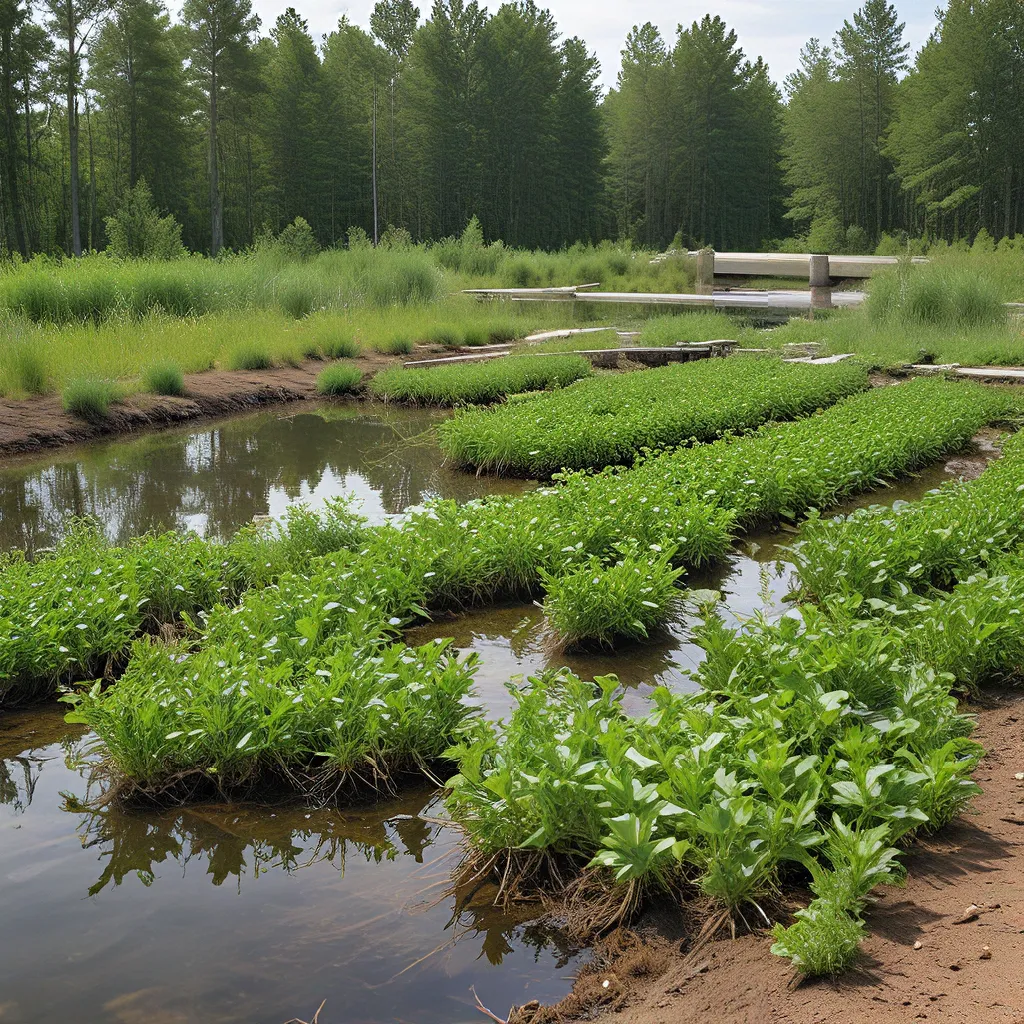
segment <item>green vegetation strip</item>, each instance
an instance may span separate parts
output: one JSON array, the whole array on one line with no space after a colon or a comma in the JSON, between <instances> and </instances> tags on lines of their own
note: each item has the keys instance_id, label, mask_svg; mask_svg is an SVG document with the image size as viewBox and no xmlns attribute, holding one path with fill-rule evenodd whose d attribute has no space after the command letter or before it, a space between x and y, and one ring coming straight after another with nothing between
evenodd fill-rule
<instances>
[{"instance_id":1,"label":"green vegetation strip","mask_svg":"<svg viewBox=\"0 0 1024 1024\"><path fill-rule=\"evenodd\" d=\"M946 594L867 604L848 596L797 609L775 623L757 618L742 631L727 629L709 602L695 636L707 659L694 675L700 694L654 693L643 717L627 717L614 678L597 680L601 692L567 674L549 674L516 693L517 706L507 724L480 721L453 751L460 771L450 782L449 810L472 839L465 871L476 878L514 879L513 885L557 889L569 900L568 916L587 935L625 920L651 897L686 901L707 897L747 924L769 923L768 910L786 878L805 876L815 897L790 928L777 925L774 950L807 975L836 974L852 965L866 931L863 913L872 888L902 878L897 845L952 821L979 789L970 779L983 751L970 737L974 720L960 711L952 686L971 691L988 679L1019 675L1024 667L1024 557L1010 553L1020 539L1003 535L987 572L970 577Z\"/></svg>"},{"instance_id":2,"label":"green vegetation strip","mask_svg":"<svg viewBox=\"0 0 1024 1024\"><path fill-rule=\"evenodd\" d=\"M116 675L135 636L242 594L250 599L268 585L295 574L309 587L311 559L333 552L356 551L360 571L391 572L402 597L387 616L401 623L431 609L456 608L550 591L553 623L569 643L635 635L638 620L646 631L669 616L669 605L631 588L619 592L612 584L621 575L610 571L628 547L642 562L653 548L662 550L674 566L698 567L725 555L736 530L784 518L792 519L925 464L963 445L981 425L1005 414L1006 395L975 384L920 380L858 395L808 420L762 428L753 434L649 458L630 471L571 474L551 487L517 497L495 497L462 505L443 500L409 513L396 525L369 528L341 503L323 519L295 510L280 539L256 528L243 531L228 546L175 536L148 538L126 548L108 548L93 534L75 535L35 564L12 557L0 575L0 691L8 701L52 691L57 684L98 674ZM324 597L348 608L346 572L329 570L317 583ZM584 566L599 583L570 579Z\"/></svg>"},{"instance_id":3,"label":"green vegetation strip","mask_svg":"<svg viewBox=\"0 0 1024 1024\"><path fill-rule=\"evenodd\" d=\"M828 520L815 516L806 523L793 554L803 589L811 596L845 592L872 599L902 596L908 590L931 586L946 587L978 571L1010 545L1024 541L1024 434L1018 434L1004 441L1001 458L990 465L975 482L949 483L918 502L858 510L851 515Z\"/></svg>"},{"instance_id":4,"label":"green vegetation strip","mask_svg":"<svg viewBox=\"0 0 1024 1024\"><path fill-rule=\"evenodd\" d=\"M482 362L453 363L426 368L392 368L378 373L370 383L370 393L379 399L423 405L449 406L491 403L512 394L564 387L591 374L591 365L585 358L576 356L509 356Z\"/></svg>"},{"instance_id":5,"label":"green vegetation strip","mask_svg":"<svg viewBox=\"0 0 1024 1024\"><path fill-rule=\"evenodd\" d=\"M562 469L597 469L612 465L630 464L643 449L658 449L696 441L712 441L727 431L750 429L771 420L789 420L831 405L868 386L864 369L847 363L825 366L783 363L775 359L707 360L621 375L602 375L555 393L489 410L467 411L438 426L442 449L459 465L513 475L547 477Z\"/></svg>"}]
</instances>

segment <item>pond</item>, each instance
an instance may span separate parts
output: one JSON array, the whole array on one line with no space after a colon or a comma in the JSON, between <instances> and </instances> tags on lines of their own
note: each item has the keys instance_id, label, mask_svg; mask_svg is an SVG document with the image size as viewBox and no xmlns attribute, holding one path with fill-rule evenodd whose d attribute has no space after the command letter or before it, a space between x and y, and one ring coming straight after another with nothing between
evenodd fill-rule
<instances>
[{"instance_id":1,"label":"pond","mask_svg":"<svg viewBox=\"0 0 1024 1024\"><path fill-rule=\"evenodd\" d=\"M454 1024L482 1020L471 991L498 1012L531 999L552 1002L566 993L587 952L567 947L558 933L531 922L535 909L510 917L490 907L486 890L458 908L445 887L460 844L457 832L439 821L438 793L427 788L370 808L340 811L233 804L86 813L79 802L88 794L88 739L53 707L0 717L0 1024L137 1024L280 1024L296 1016L308 1020L326 998L321 1024ZM352 405L268 411L208 425L84 448L10 464L0 471L0 545L35 550L59 539L71 516L89 514L118 542L150 529L187 528L225 537L257 515L280 515L291 502L320 503L354 491L375 522L435 495L463 499L532 485L450 473L426 434L435 413ZM408 631L410 643L450 635L459 650L481 654L476 691L491 715L504 714L512 704L507 682L565 663L585 677L616 672L629 689L627 707L637 708L653 684L686 690L702 652L691 642L692 614L684 611L649 643L612 653L567 656L554 652L540 608L519 604L439 620ZM686 577L688 586L722 591L726 617L738 625L754 614L781 615L792 581L783 550L793 533L744 538L714 572ZM916 498L963 468L959 461L856 503Z\"/></svg>"},{"instance_id":2,"label":"pond","mask_svg":"<svg viewBox=\"0 0 1024 1024\"><path fill-rule=\"evenodd\" d=\"M59 540L72 516L91 516L101 523L111 542L120 543L151 530L190 529L204 535L227 537L256 516L280 515L290 503L303 502L315 508L342 494L354 494L361 500L363 514L375 522L429 498L442 497L466 500L489 493L516 493L531 485L520 481L496 481L444 468L441 453L427 434L439 413L363 402L320 406L284 406L197 426L71 448L49 456L9 460L0 470L0 550L18 548L32 553Z\"/></svg>"}]
</instances>

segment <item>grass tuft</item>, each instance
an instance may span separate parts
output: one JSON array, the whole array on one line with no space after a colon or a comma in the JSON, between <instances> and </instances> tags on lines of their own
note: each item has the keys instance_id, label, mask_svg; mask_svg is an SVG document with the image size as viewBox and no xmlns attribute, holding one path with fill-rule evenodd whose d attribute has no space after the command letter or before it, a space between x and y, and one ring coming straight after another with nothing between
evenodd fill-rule
<instances>
[{"instance_id":1,"label":"grass tuft","mask_svg":"<svg viewBox=\"0 0 1024 1024\"><path fill-rule=\"evenodd\" d=\"M12 360L14 377L19 388L26 393L32 395L41 395L47 391L47 376L44 362L40 354L29 344L22 343L17 348Z\"/></svg>"},{"instance_id":2,"label":"grass tuft","mask_svg":"<svg viewBox=\"0 0 1024 1024\"><path fill-rule=\"evenodd\" d=\"M329 396L336 396L351 393L359 389L363 375L362 370L356 365L339 363L325 369L317 377L317 389L318 393Z\"/></svg>"},{"instance_id":3,"label":"grass tuft","mask_svg":"<svg viewBox=\"0 0 1024 1024\"><path fill-rule=\"evenodd\" d=\"M170 362L164 362L149 367L145 372L143 377L145 389L154 394L172 396L182 396L185 392L184 376L178 364Z\"/></svg>"},{"instance_id":4,"label":"grass tuft","mask_svg":"<svg viewBox=\"0 0 1024 1024\"><path fill-rule=\"evenodd\" d=\"M256 371L270 369L274 363L267 348L257 341L243 341L231 350L228 356L228 365L231 370L240 371Z\"/></svg>"},{"instance_id":5,"label":"grass tuft","mask_svg":"<svg viewBox=\"0 0 1024 1024\"><path fill-rule=\"evenodd\" d=\"M91 422L98 422L107 418L110 404L118 399L119 395L118 389L113 382L98 378L81 377L71 380L65 387L62 393L62 403L65 411Z\"/></svg>"}]
</instances>

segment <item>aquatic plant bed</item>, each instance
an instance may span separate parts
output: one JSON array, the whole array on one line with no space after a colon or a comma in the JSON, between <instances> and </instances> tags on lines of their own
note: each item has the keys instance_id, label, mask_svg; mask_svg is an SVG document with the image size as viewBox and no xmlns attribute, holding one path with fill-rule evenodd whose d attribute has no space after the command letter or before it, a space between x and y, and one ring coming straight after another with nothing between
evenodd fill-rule
<instances>
[{"instance_id":1,"label":"aquatic plant bed","mask_svg":"<svg viewBox=\"0 0 1024 1024\"><path fill-rule=\"evenodd\" d=\"M158 790L184 777L230 788L257 771L247 759L242 770L225 773L231 750L254 749L281 777L300 780L318 777L320 755L329 751L318 733L312 750L295 742L292 726L278 726L276 716L303 715L301 691L285 700L282 691L309 672L356 678L363 660L425 657L393 645L400 628L431 610L532 593L601 559L614 564L628 544L640 551L654 543L670 554L651 571L707 562L727 549L735 526L823 505L911 468L963 442L1003 408L1001 396L984 388L938 381L919 381L856 396L808 421L767 428L749 436L654 458L623 474L574 475L554 488L517 497L467 503L439 502L409 514L397 525L361 529L331 554L312 558L303 571L283 572L243 593L236 604L216 604L175 647L151 650L144 639L118 685L82 695L75 718L92 727L106 745L110 770L129 789ZM190 728L171 728L166 707L169 693L179 694L174 715ZM406 683L432 687L430 672L405 678ZM50 592L61 590L60 578L36 578ZM18 635L29 645L34 631L30 620ZM265 712L253 713L253 690ZM386 698L365 690L367 701Z\"/></svg>"},{"instance_id":2,"label":"aquatic plant bed","mask_svg":"<svg viewBox=\"0 0 1024 1024\"><path fill-rule=\"evenodd\" d=\"M778 894L791 881L808 881L814 898L788 928L776 924L773 950L806 975L836 975L853 964L866 931L865 912L872 888L903 878L900 848L919 833L935 831L955 818L979 790L970 778L984 751L971 738L975 719L960 711L954 689L973 691L989 680L1019 677L1024 667L1024 556L1013 552L1018 538L1005 535L989 552L989 568L942 592L867 602L846 591L794 610L778 621L755 620L742 631L729 630L718 617L714 600L705 602L696 638L707 658L693 676L702 691L684 696L656 690L645 716L626 716L614 677L587 684L566 673L550 673L515 691L517 706L507 724L480 721L454 752L461 770L450 783L449 810L472 837L464 874L477 880L491 876L508 890L556 892L565 900L566 919L579 936L594 935L629 919L648 901L711 899L731 920L751 927L773 923Z\"/></svg>"},{"instance_id":3,"label":"aquatic plant bed","mask_svg":"<svg viewBox=\"0 0 1024 1024\"><path fill-rule=\"evenodd\" d=\"M442 448L455 463L469 468L512 475L548 477L562 469L594 469L631 463L642 450L668 448L689 442L714 440L727 431L751 429L771 420L787 420L810 414L868 387L866 370L854 365L819 367L786 364L776 359L714 359L614 376L599 376L552 394L534 396L490 410L471 410L458 414L438 428Z\"/></svg>"},{"instance_id":4,"label":"aquatic plant bed","mask_svg":"<svg viewBox=\"0 0 1024 1024\"><path fill-rule=\"evenodd\" d=\"M280 541L258 531L244 531L226 548L194 539L151 539L126 549L107 548L94 536L74 537L34 564L14 559L0 576L3 593L0 638L0 688L8 699L37 694L75 677L113 674L132 637L182 613L211 607L219 600L276 582L275 600L284 601L281 581L298 575L309 597L352 607L348 591L357 575L387 574L390 588L366 621L392 630L431 609L458 608L507 598L536 596L555 581L604 564L614 567L627 545L641 559L645 549L660 548L666 566L698 567L722 557L737 530L800 516L913 470L963 446L981 426L1005 414L1008 396L980 385L923 379L855 396L814 417L648 458L629 470L569 474L552 487L511 498L495 497L463 504L444 500L410 512L395 525L369 528L341 502L322 523L297 511ZM605 600L595 630L617 633L634 620L636 594L630 589L627 603ZM596 584L557 587L563 617L575 615L573 600L594 600L583 591L616 578L597 571ZM353 570L312 572L314 559L340 551ZM642 624L648 630L668 616L670 608L660 604ZM262 642L281 632L272 625ZM576 627L573 640L589 639ZM660 572L658 561L645 572Z\"/></svg>"},{"instance_id":5,"label":"aquatic plant bed","mask_svg":"<svg viewBox=\"0 0 1024 1024\"><path fill-rule=\"evenodd\" d=\"M390 368L379 373L370 381L369 392L378 399L424 405L449 406L491 403L513 394L563 388L592 374L591 365L586 359L576 356L527 356L507 356L486 362L451 364L427 368Z\"/></svg>"}]
</instances>

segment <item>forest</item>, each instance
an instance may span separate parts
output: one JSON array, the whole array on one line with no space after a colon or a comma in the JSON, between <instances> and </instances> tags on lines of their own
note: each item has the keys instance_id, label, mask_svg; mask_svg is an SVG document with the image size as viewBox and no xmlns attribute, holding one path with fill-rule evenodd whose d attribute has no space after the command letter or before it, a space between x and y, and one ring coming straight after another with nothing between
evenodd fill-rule
<instances>
[{"instance_id":1,"label":"forest","mask_svg":"<svg viewBox=\"0 0 1024 1024\"><path fill-rule=\"evenodd\" d=\"M487 9L475 0L436 0L425 14L409 0L379 0L365 29L342 17L335 31L315 41L299 11L288 7L267 30L245 0L186 0L176 20L161 0L0 0L0 255L24 257L104 250L134 254L119 211L148 192L169 233L167 254L244 249L304 218L321 247L385 234L429 242L457 235L475 215L487 236L517 248L552 249L609 238L650 249L712 245L720 250L791 248L818 251L901 251L908 238L947 239L1012 236L1024 230L1024 8L1018 0L949 0L921 52L911 55L897 9L885 0L866 0L827 40L810 39L800 53L799 69L779 85L765 62L716 15L680 27L670 40L649 22L628 33L614 89L601 89L597 59L582 38L563 38L550 12L526 0Z\"/></svg>"}]
</instances>

